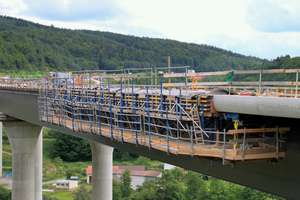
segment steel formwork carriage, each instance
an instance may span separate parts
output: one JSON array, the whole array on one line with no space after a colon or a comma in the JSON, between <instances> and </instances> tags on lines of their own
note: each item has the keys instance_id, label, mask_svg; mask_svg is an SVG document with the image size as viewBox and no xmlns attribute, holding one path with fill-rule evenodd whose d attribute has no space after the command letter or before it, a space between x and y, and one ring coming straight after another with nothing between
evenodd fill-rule
<instances>
[{"instance_id":1,"label":"steel formwork carriage","mask_svg":"<svg viewBox=\"0 0 300 200\"><path fill-rule=\"evenodd\" d=\"M222 160L223 163L247 160L260 160L279 159L285 156L285 149L280 146L283 138L277 135L289 129L272 129L274 136L273 140L267 139L246 139L247 131L243 134L232 134L229 130L220 131L219 122L220 118L219 113L214 110L212 97L207 90L196 90L188 85L187 72L183 81L179 80L185 86L171 86L170 79L158 75L156 71L167 68L159 68L153 73L152 69L136 69L72 72L72 80L52 76L45 79L45 87L40 88L40 120L67 127L74 131L85 132L111 138L123 142L133 143L164 151L168 153L194 155ZM256 145L249 145L249 141L254 142Z\"/></svg>"}]
</instances>

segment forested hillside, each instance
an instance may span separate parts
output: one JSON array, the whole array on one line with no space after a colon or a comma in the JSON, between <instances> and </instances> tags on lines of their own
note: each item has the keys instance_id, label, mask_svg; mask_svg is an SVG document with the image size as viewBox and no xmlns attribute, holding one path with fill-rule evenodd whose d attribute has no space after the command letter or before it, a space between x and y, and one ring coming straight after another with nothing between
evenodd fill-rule
<instances>
[{"instance_id":1,"label":"forested hillside","mask_svg":"<svg viewBox=\"0 0 300 200\"><path fill-rule=\"evenodd\" d=\"M54 26L46 26L24 20L4 16L0 16L0 72L40 71L38 72L53 71L60 71L90 69L110 69L133 68L160 67L167 67L167 56L172 56L172 66L189 66L197 71L210 71L236 69L246 69L268 61L257 58L245 56L210 46L185 43L171 40L142 38L106 32L82 30L72 30L55 28Z\"/></svg>"},{"instance_id":2,"label":"forested hillside","mask_svg":"<svg viewBox=\"0 0 300 200\"><path fill-rule=\"evenodd\" d=\"M253 67L253 69L295 69L300 68L300 57L289 58L291 57L288 55L284 56L277 57L276 59L275 59L269 62L265 62L259 65Z\"/></svg>"},{"instance_id":3,"label":"forested hillside","mask_svg":"<svg viewBox=\"0 0 300 200\"><path fill-rule=\"evenodd\" d=\"M281 56L271 61L262 63L263 64L256 65L250 68L250 69L254 70L273 69L300 69L300 57L296 57L292 58L288 55L284 56ZM296 81L296 77L294 72L289 74L264 74L261 78L265 81ZM238 81L258 81L259 79L259 74L255 74L251 75L244 75L234 76L233 80ZM220 78L219 81L221 80Z\"/></svg>"}]
</instances>

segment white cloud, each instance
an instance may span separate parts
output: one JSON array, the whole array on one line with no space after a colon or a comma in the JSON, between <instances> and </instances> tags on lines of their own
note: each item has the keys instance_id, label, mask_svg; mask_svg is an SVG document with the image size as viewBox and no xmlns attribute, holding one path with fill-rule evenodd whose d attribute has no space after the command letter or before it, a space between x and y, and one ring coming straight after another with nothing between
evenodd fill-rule
<instances>
[{"instance_id":1,"label":"white cloud","mask_svg":"<svg viewBox=\"0 0 300 200\"><path fill-rule=\"evenodd\" d=\"M25 4L27 4L28 8L23 14L29 15L33 15L40 18L49 20L70 21L70 22L75 21L91 20L92 19L101 21L103 20L107 20L122 14L119 8L116 0L71 0L42 0L44 1L38 0L24 0Z\"/></svg>"},{"instance_id":2,"label":"white cloud","mask_svg":"<svg viewBox=\"0 0 300 200\"><path fill-rule=\"evenodd\" d=\"M221 0L189 0L185 1L179 0L109 0L30 0L0 0L0 10L2 14L20 18L47 25L53 24L55 27L77 29L85 29L116 32L136 36L173 39L186 42L212 45L239 53L258 57L271 59L281 55L299 56L300 48L300 27L298 10L300 10L300 1L296 0L289 0L285 1L277 0L231 0L227 1Z\"/></svg>"},{"instance_id":3,"label":"white cloud","mask_svg":"<svg viewBox=\"0 0 300 200\"><path fill-rule=\"evenodd\" d=\"M21 0L0 0L0 11L1 15L13 16L18 15L18 13L27 8L27 5Z\"/></svg>"},{"instance_id":4,"label":"white cloud","mask_svg":"<svg viewBox=\"0 0 300 200\"><path fill-rule=\"evenodd\" d=\"M300 31L300 22L299 24L300 16L300 1L296 0L288 0L284 1L278 0L257 0L255 1L251 1L247 10L247 20L253 29L264 32L283 32Z\"/></svg>"},{"instance_id":5,"label":"white cloud","mask_svg":"<svg viewBox=\"0 0 300 200\"><path fill-rule=\"evenodd\" d=\"M130 26L144 27L153 29L164 33L169 38L185 41L192 42L196 40L199 41L204 41L204 38L216 33L220 33L228 35L233 35L240 38L247 34L248 28L243 21L243 14L245 10L245 3L242 1L216 1L218 0L210 1L199 1L193 0L187 1L171 0L164 1L156 0L148 1L130 0L122 7L135 15L133 18L126 23Z\"/></svg>"},{"instance_id":6,"label":"white cloud","mask_svg":"<svg viewBox=\"0 0 300 200\"><path fill-rule=\"evenodd\" d=\"M254 56L262 58L273 59L277 57L282 55L284 56L288 54L292 57L299 56L300 48L300 33L291 32L287 33L264 33L256 32L248 37L246 40L240 40L236 38L220 35L213 36L207 40L207 43L214 44L222 48L248 56Z\"/></svg>"}]
</instances>

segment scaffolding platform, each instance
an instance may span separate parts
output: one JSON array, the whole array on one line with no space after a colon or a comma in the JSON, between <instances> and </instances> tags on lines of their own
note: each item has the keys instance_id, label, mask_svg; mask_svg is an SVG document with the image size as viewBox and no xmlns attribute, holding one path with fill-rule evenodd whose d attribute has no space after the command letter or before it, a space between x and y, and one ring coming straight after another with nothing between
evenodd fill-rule
<instances>
[{"instance_id":1,"label":"scaffolding platform","mask_svg":"<svg viewBox=\"0 0 300 200\"><path fill-rule=\"evenodd\" d=\"M219 160L224 164L234 162L265 160L279 160L285 157L287 150L284 146L285 132L289 131L289 127L253 128L238 124L238 119L233 118L225 128L220 126L224 113L218 113L214 106L213 96L220 93L233 94L253 94L250 87L243 86L243 93L234 84L221 82L213 83L191 83L188 77L196 74L181 73L173 74L164 74L162 78L156 73L159 68L153 74L153 69L129 69L116 71L108 70L93 71L96 75L92 76L90 71L73 72L71 78L45 77L34 79L18 79L0 84L0 89L32 91L39 92L39 112L41 121L61 126L83 134L88 133L110 138L121 142L139 145L173 154L196 156ZM298 81L290 83L296 86L294 94L292 88L285 90L285 96L288 96L287 91L297 97L298 91ZM264 88L261 79L256 90L260 91ZM150 72L147 76L142 76L142 70ZM130 70L137 70L136 76L132 75ZM228 88L215 88L221 85ZM218 74L228 74L228 72L219 72ZM288 84L278 82L275 84ZM269 73L274 71L265 71Z\"/></svg>"}]
</instances>

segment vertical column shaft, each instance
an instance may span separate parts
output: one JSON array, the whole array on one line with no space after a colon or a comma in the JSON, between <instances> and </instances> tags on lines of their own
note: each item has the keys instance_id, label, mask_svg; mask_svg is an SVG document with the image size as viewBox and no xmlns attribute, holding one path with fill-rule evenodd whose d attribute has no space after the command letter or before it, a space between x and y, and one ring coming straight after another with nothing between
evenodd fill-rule
<instances>
[{"instance_id":1,"label":"vertical column shaft","mask_svg":"<svg viewBox=\"0 0 300 200\"><path fill-rule=\"evenodd\" d=\"M12 155L12 200L31 200L35 199L35 165L36 149L38 141L42 127L32 124L25 122L4 122L3 125L5 129L11 145L13 157Z\"/></svg>"},{"instance_id":2,"label":"vertical column shaft","mask_svg":"<svg viewBox=\"0 0 300 200\"><path fill-rule=\"evenodd\" d=\"M2 145L2 139L3 135L2 134L2 122L0 122L0 177L2 177L2 166L3 168L2 163L2 148L3 150Z\"/></svg>"},{"instance_id":3,"label":"vertical column shaft","mask_svg":"<svg viewBox=\"0 0 300 200\"><path fill-rule=\"evenodd\" d=\"M90 140L90 144L92 152L92 199L94 200L103 199L108 200L112 200L112 189L113 183L112 184L113 177L112 179L113 157L113 148L108 146L103 145L99 143L91 142Z\"/></svg>"},{"instance_id":4,"label":"vertical column shaft","mask_svg":"<svg viewBox=\"0 0 300 200\"><path fill-rule=\"evenodd\" d=\"M43 148L43 127L41 130L38 138L36 147L35 152L35 200L42 200L42 172Z\"/></svg>"}]
</instances>

